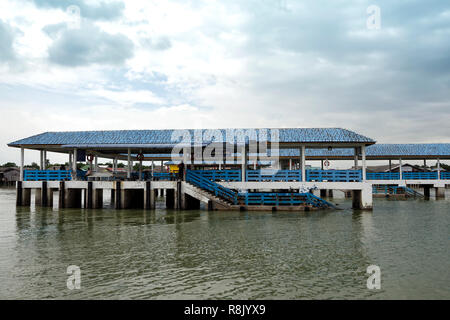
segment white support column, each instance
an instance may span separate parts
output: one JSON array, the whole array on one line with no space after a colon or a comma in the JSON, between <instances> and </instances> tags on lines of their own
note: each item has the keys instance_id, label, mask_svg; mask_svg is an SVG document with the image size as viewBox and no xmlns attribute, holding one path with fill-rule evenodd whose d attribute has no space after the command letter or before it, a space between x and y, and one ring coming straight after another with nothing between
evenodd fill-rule
<instances>
[{"instance_id":1,"label":"white support column","mask_svg":"<svg viewBox=\"0 0 450 320\"><path fill-rule=\"evenodd\" d=\"M45 150L43 150L43 169L41 170L46 170L47 168L47 151Z\"/></svg>"},{"instance_id":2,"label":"white support column","mask_svg":"<svg viewBox=\"0 0 450 320\"><path fill-rule=\"evenodd\" d=\"M289 162L289 170L292 170L292 160L290 157Z\"/></svg>"},{"instance_id":3,"label":"white support column","mask_svg":"<svg viewBox=\"0 0 450 320\"><path fill-rule=\"evenodd\" d=\"M389 172L391 172L392 168L392 162L390 158L389 160Z\"/></svg>"},{"instance_id":4,"label":"white support column","mask_svg":"<svg viewBox=\"0 0 450 320\"><path fill-rule=\"evenodd\" d=\"M21 153L20 170L20 181L23 181L24 179L24 149L25 148L21 147Z\"/></svg>"},{"instance_id":5,"label":"white support column","mask_svg":"<svg viewBox=\"0 0 450 320\"><path fill-rule=\"evenodd\" d=\"M362 181L366 181L366 148L364 144L361 148L362 164Z\"/></svg>"},{"instance_id":6,"label":"white support column","mask_svg":"<svg viewBox=\"0 0 450 320\"><path fill-rule=\"evenodd\" d=\"M75 148L73 152L73 158L72 169L74 177L76 177L77 169L77 149Z\"/></svg>"},{"instance_id":7,"label":"white support column","mask_svg":"<svg viewBox=\"0 0 450 320\"><path fill-rule=\"evenodd\" d=\"M165 172L163 171L163 167L164 165L163 160L161 160L161 172ZM191 163L192 165L193 161L191 158Z\"/></svg>"},{"instance_id":8,"label":"white support column","mask_svg":"<svg viewBox=\"0 0 450 320\"><path fill-rule=\"evenodd\" d=\"M302 182L305 182L306 180L306 170L305 151L306 149L304 145L302 145L300 150L301 156L301 174Z\"/></svg>"},{"instance_id":9,"label":"white support column","mask_svg":"<svg viewBox=\"0 0 450 320\"><path fill-rule=\"evenodd\" d=\"M246 146L245 144L241 146L241 168L242 178L242 182L245 182L246 180L246 170L247 160L246 162L247 156L247 151Z\"/></svg>"},{"instance_id":10,"label":"white support column","mask_svg":"<svg viewBox=\"0 0 450 320\"><path fill-rule=\"evenodd\" d=\"M222 165L219 161L219 170L222 170Z\"/></svg>"},{"instance_id":11,"label":"white support column","mask_svg":"<svg viewBox=\"0 0 450 320\"><path fill-rule=\"evenodd\" d=\"M402 162L402 160L400 157L399 162L399 179L402 180L403 178Z\"/></svg>"},{"instance_id":12,"label":"white support column","mask_svg":"<svg viewBox=\"0 0 450 320\"><path fill-rule=\"evenodd\" d=\"M142 161L140 158L139 163L139 181L142 181ZM142 154L142 150L141 149L139 153Z\"/></svg>"},{"instance_id":13,"label":"white support column","mask_svg":"<svg viewBox=\"0 0 450 320\"><path fill-rule=\"evenodd\" d=\"M154 173L154 161L152 159L151 165L151 167L152 177Z\"/></svg>"},{"instance_id":14,"label":"white support column","mask_svg":"<svg viewBox=\"0 0 450 320\"><path fill-rule=\"evenodd\" d=\"M117 169L117 158L114 158L113 161L113 165L112 170L113 168L113 174L115 174Z\"/></svg>"},{"instance_id":15,"label":"white support column","mask_svg":"<svg viewBox=\"0 0 450 320\"><path fill-rule=\"evenodd\" d=\"M72 152L69 152L69 166L68 170L71 170L73 166L72 165L72 160L73 162L72 158L72 154L73 156Z\"/></svg>"},{"instance_id":16,"label":"white support column","mask_svg":"<svg viewBox=\"0 0 450 320\"><path fill-rule=\"evenodd\" d=\"M98 156L95 156L94 161L95 161L94 166L94 171L97 172L98 170Z\"/></svg>"},{"instance_id":17,"label":"white support column","mask_svg":"<svg viewBox=\"0 0 450 320\"><path fill-rule=\"evenodd\" d=\"M130 179L131 177L131 169L132 171L131 164L131 150L132 149L128 148L128 155L127 159L128 161L127 174L127 178Z\"/></svg>"},{"instance_id":18,"label":"white support column","mask_svg":"<svg viewBox=\"0 0 450 320\"><path fill-rule=\"evenodd\" d=\"M354 166L356 171L358 168L358 156L359 158L358 152L358 148L354 148Z\"/></svg>"},{"instance_id":19,"label":"white support column","mask_svg":"<svg viewBox=\"0 0 450 320\"><path fill-rule=\"evenodd\" d=\"M438 180L440 179L440 173L441 169L440 165L440 161L441 160L437 159L437 166Z\"/></svg>"},{"instance_id":20,"label":"white support column","mask_svg":"<svg viewBox=\"0 0 450 320\"><path fill-rule=\"evenodd\" d=\"M42 149L40 152L40 170L44 170L44 152Z\"/></svg>"}]
</instances>

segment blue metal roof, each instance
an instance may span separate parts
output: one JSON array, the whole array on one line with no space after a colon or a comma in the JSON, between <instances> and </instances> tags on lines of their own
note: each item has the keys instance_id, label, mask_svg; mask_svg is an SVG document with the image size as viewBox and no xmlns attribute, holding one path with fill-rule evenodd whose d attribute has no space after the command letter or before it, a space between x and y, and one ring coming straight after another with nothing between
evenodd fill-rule
<instances>
[{"instance_id":1,"label":"blue metal roof","mask_svg":"<svg viewBox=\"0 0 450 320\"><path fill-rule=\"evenodd\" d=\"M95 145L108 144L176 144L182 141L182 136L177 134L181 132L189 132L191 139L191 143L195 141L196 134L199 135L200 130L189 129L183 130L174 130L131 130L109 131L91 131L69 132L47 132L10 143L9 146L32 145L66 145L89 144ZM325 143L329 142L340 143L349 142L376 143L372 139L348 130L339 128L279 128L279 143L298 142L312 142L317 143L321 142ZM214 138L207 134L217 130L225 140L228 134L234 136L238 142L244 141L248 142L249 139L263 141L271 139L271 129L202 129L203 142L210 143Z\"/></svg>"},{"instance_id":2,"label":"blue metal roof","mask_svg":"<svg viewBox=\"0 0 450 320\"><path fill-rule=\"evenodd\" d=\"M366 147L366 156L376 157L389 156L450 156L450 143L440 143L436 144L375 144ZM350 148L335 148L330 151L327 149L306 149L306 156L327 157L325 156L334 157L350 157L354 155L354 149ZM280 157L299 157L299 149L280 149Z\"/></svg>"}]
</instances>

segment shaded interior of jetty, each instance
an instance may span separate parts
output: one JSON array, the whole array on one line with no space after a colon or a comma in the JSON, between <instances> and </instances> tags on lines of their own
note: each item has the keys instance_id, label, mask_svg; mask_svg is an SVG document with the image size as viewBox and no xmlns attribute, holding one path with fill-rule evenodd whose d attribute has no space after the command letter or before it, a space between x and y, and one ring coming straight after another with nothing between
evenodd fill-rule
<instances>
[{"instance_id":1,"label":"shaded interior of jetty","mask_svg":"<svg viewBox=\"0 0 450 320\"><path fill-rule=\"evenodd\" d=\"M104 192L109 192L115 209L139 208L154 209L157 194L164 195L167 208L183 210L204 208L210 210L310 210L337 207L323 198L336 190L343 191L347 197L351 197L354 209L372 209L374 196L430 197L430 190L434 189L436 198L445 197L445 188L450 182L450 173L441 168L440 161L450 159L450 144L377 144L375 140L346 129L336 128L283 128L279 129L226 129L140 130L63 132L47 132L13 142L7 145L21 150L20 179L17 183L17 206L28 206L31 202L31 190L35 190L35 205L53 206L58 193L58 206L66 208L102 208ZM25 150L40 151L40 170L25 169ZM68 165L57 168L46 168L49 153L62 153L67 155ZM329 160L354 160L354 166L347 170L328 169ZM369 172L367 164L369 160L386 160L389 164L386 170L379 172ZM112 160L112 167L106 174L99 171L98 158ZM424 160L423 169L403 166L404 160ZM318 169L306 165L308 160L320 160L321 165ZM426 160L436 161L435 170L427 170ZM144 171L142 165L151 162L151 168ZM119 168L119 162L126 162L125 168ZM80 163L84 164L87 170L81 170Z\"/></svg>"}]
</instances>

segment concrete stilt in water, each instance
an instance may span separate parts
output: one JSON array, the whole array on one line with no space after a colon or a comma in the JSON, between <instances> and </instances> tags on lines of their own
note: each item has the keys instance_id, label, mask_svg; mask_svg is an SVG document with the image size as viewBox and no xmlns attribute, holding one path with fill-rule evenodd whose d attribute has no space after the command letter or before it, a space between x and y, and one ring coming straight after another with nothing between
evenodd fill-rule
<instances>
[{"instance_id":1,"label":"concrete stilt in water","mask_svg":"<svg viewBox=\"0 0 450 320\"><path fill-rule=\"evenodd\" d=\"M121 183L120 181L116 181L115 188L115 209L121 209Z\"/></svg>"},{"instance_id":2,"label":"concrete stilt in water","mask_svg":"<svg viewBox=\"0 0 450 320\"><path fill-rule=\"evenodd\" d=\"M22 206L23 198L23 192L22 185L22 181L17 181L16 188L16 206Z\"/></svg>"},{"instance_id":3,"label":"concrete stilt in water","mask_svg":"<svg viewBox=\"0 0 450 320\"><path fill-rule=\"evenodd\" d=\"M65 185L64 181L61 181L60 184L59 188L59 192L58 207L60 208L64 208L65 206Z\"/></svg>"},{"instance_id":4,"label":"concrete stilt in water","mask_svg":"<svg viewBox=\"0 0 450 320\"><path fill-rule=\"evenodd\" d=\"M371 187L368 186L362 190L353 190L352 193L352 208L355 209L368 210L372 210L373 206L373 197Z\"/></svg>"},{"instance_id":5,"label":"concrete stilt in water","mask_svg":"<svg viewBox=\"0 0 450 320\"><path fill-rule=\"evenodd\" d=\"M430 186L424 186L424 199L429 200L430 198Z\"/></svg>"},{"instance_id":6,"label":"concrete stilt in water","mask_svg":"<svg viewBox=\"0 0 450 320\"><path fill-rule=\"evenodd\" d=\"M27 188L23 188L22 191L22 206L30 206L31 202L31 189Z\"/></svg>"},{"instance_id":7,"label":"concrete stilt in water","mask_svg":"<svg viewBox=\"0 0 450 320\"><path fill-rule=\"evenodd\" d=\"M115 202L115 191L116 190L112 189L110 191L111 197L110 195L111 201L112 206Z\"/></svg>"},{"instance_id":8,"label":"concrete stilt in water","mask_svg":"<svg viewBox=\"0 0 450 320\"><path fill-rule=\"evenodd\" d=\"M150 181L146 181L144 195L144 208L147 209L155 209L155 190L151 188L151 183Z\"/></svg>"},{"instance_id":9,"label":"concrete stilt in water","mask_svg":"<svg viewBox=\"0 0 450 320\"><path fill-rule=\"evenodd\" d=\"M35 206L42 206L42 189L40 188L36 188L35 191Z\"/></svg>"},{"instance_id":10,"label":"concrete stilt in water","mask_svg":"<svg viewBox=\"0 0 450 320\"><path fill-rule=\"evenodd\" d=\"M435 190L435 195L436 199L445 199L445 188L443 187L436 187Z\"/></svg>"}]
</instances>

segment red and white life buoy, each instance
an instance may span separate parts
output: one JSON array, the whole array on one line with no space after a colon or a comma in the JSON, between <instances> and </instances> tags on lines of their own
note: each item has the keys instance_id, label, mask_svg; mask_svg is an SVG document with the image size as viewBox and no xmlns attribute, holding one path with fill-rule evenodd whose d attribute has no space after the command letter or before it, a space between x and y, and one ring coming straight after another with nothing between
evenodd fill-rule
<instances>
[{"instance_id":1,"label":"red and white life buoy","mask_svg":"<svg viewBox=\"0 0 450 320\"><path fill-rule=\"evenodd\" d=\"M144 159L144 155L142 153L138 153L140 154L137 154L137 159L138 161L142 161Z\"/></svg>"}]
</instances>

